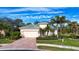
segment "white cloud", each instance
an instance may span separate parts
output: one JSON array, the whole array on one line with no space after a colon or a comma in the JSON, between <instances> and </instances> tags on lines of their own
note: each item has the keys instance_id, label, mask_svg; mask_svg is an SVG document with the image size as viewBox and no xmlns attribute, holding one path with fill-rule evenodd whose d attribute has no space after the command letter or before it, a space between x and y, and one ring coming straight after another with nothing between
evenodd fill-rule
<instances>
[{"instance_id":1,"label":"white cloud","mask_svg":"<svg viewBox=\"0 0 79 59\"><path fill-rule=\"evenodd\" d=\"M52 11L54 10L50 11L41 12L31 13L34 14L63 14L65 12L61 11Z\"/></svg>"},{"instance_id":2,"label":"white cloud","mask_svg":"<svg viewBox=\"0 0 79 59\"><path fill-rule=\"evenodd\" d=\"M46 18L44 19L48 18L51 18L53 16L45 15L42 15L38 16L21 16L19 17L23 17L27 19L37 19Z\"/></svg>"},{"instance_id":3,"label":"white cloud","mask_svg":"<svg viewBox=\"0 0 79 59\"><path fill-rule=\"evenodd\" d=\"M55 10L64 9L69 8L67 7L53 7L55 8L51 8Z\"/></svg>"},{"instance_id":4,"label":"white cloud","mask_svg":"<svg viewBox=\"0 0 79 59\"><path fill-rule=\"evenodd\" d=\"M73 18L79 17L79 15L73 15Z\"/></svg>"},{"instance_id":5,"label":"white cloud","mask_svg":"<svg viewBox=\"0 0 79 59\"><path fill-rule=\"evenodd\" d=\"M50 9L49 8L45 8L41 7L43 8L39 7L41 8L35 7L29 7L25 8L21 8L8 10L9 9L1 9L0 11L2 11L1 13L8 13L15 12L28 11L50 11ZM3 10L4 10L5 11L3 11Z\"/></svg>"},{"instance_id":6,"label":"white cloud","mask_svg":"<svg viewBox=\"0 0 79 59\"><path fill-rule=\"evenodd\" d=\"M51 11L53 12L48 12L50 15L51 13L54 14L65 13L62 11Z\"/></svg>"},{"instance_id":7,"label":"white cloud","mask_svg":"<svg viewBox=\"0 0 79 59\"><path fill-rule=\"evenodd\" d=\"M44 7L46 8L42 7L26 7L22 8L12 9L8 10L10 9L0 9L0 13L8 13L6 14L14 12L16 13L16 12L29 11L38 11L35 13L31 13L34 14L41 14L45 13L50 14L54 14L65 13L62 11L55 11L54 9L48 8ZM58 7L57 8L58 10ZM28 14L28 13L27 12L27 14Z\"/></svg>"},{"instance_id":8,"label":"white cloud","mask_svg":"<svg viewBox=\"0 0 79 59\"><path fill-rule=\"evenodd\" d=\"M3 17L7 17L15 19L16 18L20 18L33 19L44 19L42 18L46 19L47 17L47 19L52 17L52 15L34 15L36 16L32 15L20 14L4 14L6 15L2 14Z\"/></svg>"},{"instance_id":9,"label":"white cloud","mask_svg":"<svg viewBox=\"0 0 79 59\"><path fill-rule=\"evenodd\" d=\"M74 21L75 21L79 23L79 20L76 18L71 18L72 23Z\"/></svg>"}]
</instances>

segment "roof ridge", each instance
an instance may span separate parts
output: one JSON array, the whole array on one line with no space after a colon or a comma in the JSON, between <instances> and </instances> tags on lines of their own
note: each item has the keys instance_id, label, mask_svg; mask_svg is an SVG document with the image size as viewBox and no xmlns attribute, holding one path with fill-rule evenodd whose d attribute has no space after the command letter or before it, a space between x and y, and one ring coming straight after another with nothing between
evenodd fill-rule
<instances>
[{"instance_id":1,"label":"roof ridge","mask_svg":"<svg viewBox=\"0 0 79 59\"><path fill-rule=\"evenodd\" d=\"M39 28L39 25L31 24L29 25L25 25L27 26L20 27L20 29L24 28L25 29L35 29Z\"/></svg>"}]
</instances>

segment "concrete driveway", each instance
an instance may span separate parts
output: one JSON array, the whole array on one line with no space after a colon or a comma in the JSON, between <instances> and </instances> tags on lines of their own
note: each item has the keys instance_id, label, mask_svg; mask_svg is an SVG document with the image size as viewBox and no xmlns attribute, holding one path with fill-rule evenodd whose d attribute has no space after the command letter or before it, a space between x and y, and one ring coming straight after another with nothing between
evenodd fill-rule
<instances>
[{"instance_id":1,"label":"concrete driveway","mask_svg":"<svg viewBox=\"0 0 79 59\"><path fill-rule=\"evenodd\" d=\"M36 38L21 38L12 43L4 46L2 47L0 47L0 49L11 49L9 48L13 49L11 48L22 49L37 49L36 44Z\"/></svg>"}]
</instances>

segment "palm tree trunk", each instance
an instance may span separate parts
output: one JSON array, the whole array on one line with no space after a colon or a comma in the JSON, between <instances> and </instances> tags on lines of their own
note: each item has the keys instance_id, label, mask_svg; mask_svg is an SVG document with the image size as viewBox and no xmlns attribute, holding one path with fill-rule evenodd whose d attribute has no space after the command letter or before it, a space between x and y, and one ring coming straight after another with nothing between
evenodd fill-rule
<instances>
[{"instance_id":1,"label":"palm tree trunk","mask_svg":"<svg viewBox=\"0 0 79 59\"><path fill-rule=\"evenodd\" d=\"M58 28L59 30L58 25L57 23L57 25L57 38L59 38Z\"/></svg>"},{"instance_id":2,"label":"palm tree trunk","mask_svg":"<svg viewBox=\"0 0 79 59\"><path fill-rule=\"evenodd\" d=\"M47 37L49 33L49 32L48 30L47 33Z\"/></svg>"}]
</instances>

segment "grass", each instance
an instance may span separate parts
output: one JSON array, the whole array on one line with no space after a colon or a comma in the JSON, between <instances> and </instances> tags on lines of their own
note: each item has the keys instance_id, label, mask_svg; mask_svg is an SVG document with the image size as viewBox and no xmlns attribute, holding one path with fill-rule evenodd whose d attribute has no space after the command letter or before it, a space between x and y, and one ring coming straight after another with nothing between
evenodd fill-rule
<instances>
[{"instance_id":1,"label":"grass","mask_svg":"<svg viewBox=\"0 0 79 59\"><path fill-rule=\"evenodd\" d=\"M65 39L63 43L62 42L61 40L49 40L51 39L47 40L43 40L39 39L41 40L37 40L37 43L42 43L55 44L61 45L64 44L62 45L74 46L79 47L79 40L73 40Z\"/></svg>"},{"instance_id":2,"label":"grass","mask_svg":"<svg viewBox=\"0 0 79 59\"><path fill-rule=\"evenodd\" d=\"M39 49L47 51L76 51L72 49L60 48L54 47L42 46L38 46Z\"/></svg>"},{"instance_id":3,"label":"grass","mask_svg":"<svg viewBox=\"0 0 79 59\"><path fill-rule=\"evenodd\" d=\"M8 38L2 38L4 39L0 39L0 44L5 44L13 42L15 40L12 40Z\"/></svg>"}]
</instances>

